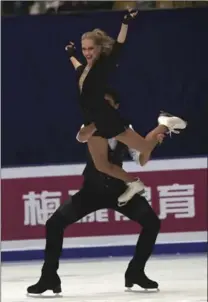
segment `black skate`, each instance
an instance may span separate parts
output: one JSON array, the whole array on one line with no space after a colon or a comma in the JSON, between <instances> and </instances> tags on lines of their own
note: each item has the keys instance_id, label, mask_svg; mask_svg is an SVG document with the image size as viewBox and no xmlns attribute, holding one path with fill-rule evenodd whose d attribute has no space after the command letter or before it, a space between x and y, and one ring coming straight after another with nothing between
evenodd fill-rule
<instances>
[{"instance_id":1,"label":"black skate","mask_svg":"<svg viewBox=\"0 0 208 302\"><path fill-rule=\"evenodd\" d=\"M27 293L30 294L36 295L41 294L48 290L54 291L53 292L54 294L58 294L61 293L61 282L59 277L56 273L56 275L54 278L48 277L48 278L41 276L40 280L35 284L27 288Z\"/></svg>"},{"instance_id":2,"label":"black skate","mask_svg":"<svg viewBox=\"0 0 208 302\"><path fill-rule=\"evenodd\" d=\"M132 288L134 284L136 284L140 286L141 288L146 289L158 289L158 283L155 281L151 280L146 276L144 272L143 273L139 273L135 278L135 276L131 276L125 277L125 287L130 288Z\"/></svg>"},{"instance_id":3,"label":"black skate","mask_svg":"<svg viewBox=\"0 0 208 302\"><path fill-rule=\"evenodd\" d=\"M158 289L158 285L159 286L157 282L150 279L146 276L143 270L141 270L137 269L138 266L131 261L129 264L129 265L125 274L125 287L130 288L132 288L134 284L136 284L140 286L141 288L146 289Z\"/></svg>"}]
</instances>

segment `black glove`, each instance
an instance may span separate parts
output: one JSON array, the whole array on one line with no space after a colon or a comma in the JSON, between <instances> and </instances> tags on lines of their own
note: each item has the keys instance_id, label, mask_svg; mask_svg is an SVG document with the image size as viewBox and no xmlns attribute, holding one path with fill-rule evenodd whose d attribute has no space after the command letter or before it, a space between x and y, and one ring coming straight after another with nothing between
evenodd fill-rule
<instances>
[{"instance_id":1,"label":"black glove","mask_svg":"<svg viewBox=\"0 0 208 302\"><path fill-rule=\"evenodd\" d=\"M138 10L134 9L130 10L129 10L126 15L125 15L122 23L127 25L130 21L134 19L138 13Z\"/></svg>"},{"instance_id":2,"label":"black glove","mask_svg":"<svg viewBox=\"0 0 208 302\"><path fill-rule=\"evenodd\" d=\"M75 55L76 49L76 48L73 42L70 42L65 48L65 49L68 54L69 58L70 58Z\"/></svg>"}]
</instances>

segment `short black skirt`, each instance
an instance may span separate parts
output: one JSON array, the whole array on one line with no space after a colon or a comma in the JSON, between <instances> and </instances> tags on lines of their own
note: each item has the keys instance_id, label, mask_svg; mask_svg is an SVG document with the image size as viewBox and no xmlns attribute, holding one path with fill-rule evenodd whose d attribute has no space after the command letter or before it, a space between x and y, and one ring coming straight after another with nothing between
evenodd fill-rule
<instances>
[{"instance_id":1,"label":"short black skirt","mask_svg":"<svg viewBox=\"0 0 208 302\"><path fill-rule=\"evenodd\" d=\"M107 139L115 137L120 134L124 132L126 130L126 126L124 121L120 115L119 111L108 104L104 104L106 105L90 111L86 110L84 112L84 120L85 120L84 124L87 125L93 122L95 123L97 130L95 134L93 135L100 136Z\"/></svg>"}]
</instances>

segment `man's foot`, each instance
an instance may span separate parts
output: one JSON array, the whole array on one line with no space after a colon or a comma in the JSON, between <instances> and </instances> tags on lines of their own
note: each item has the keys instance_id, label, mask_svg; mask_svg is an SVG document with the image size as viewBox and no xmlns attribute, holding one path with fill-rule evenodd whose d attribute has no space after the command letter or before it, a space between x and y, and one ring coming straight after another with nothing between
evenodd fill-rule
<instances>
[{"instance_id":1,"label":"man's foot","mask_svg":"<svg viewBox=\"0 0 208 302\"><path fill-rule=\"evenodd\" d=\"M41 276L41 277L37 283L28 287L27 289L27 293L30 294L41 294L48 290L52 290L54 294L62 293L61 292L61 281L58 275L57 274L53 277L48 278L50 277Z\"/></svg>"},{"instance_id":2,"label":"man's foot","mask_svg":"<svg viewBox=\"0 0 208 302\"><path fill-rule=\"evenodd\" d=\"M125 205L135 194L143 194L145 191L145 187L144 185L139 178L133 182L127 183L127 187L128 186L126 190L118 199L118 206L121 207Z\"/></svg>"},{"instance_id":3,"label":"man's foot","mask_svg":"<svg viewBox=\"0 0 208 302\"><path fill-rule=\"evenodd\" d=\"M132 288L134 285L135 284L139 286L144 289L158 289L158 285L159 286L157 282L150 279L146 276L144 272L139 272L137 276L133 276L125 277L125 287L128 288Z\"/></svg>"},{"instance_id":4,"label":"man's foot","mask_svg":"<svg viewBox=\"0 0 208 302\"><path fill-rule=\"evenodd\" d=\"M157 289L159 285L158 284L157 282L150 279L146 276L143 269L139 269L139 263L137 263L132 260L131 260L125 273L125 287L129 288L133 287L134 284L136 284L145 289Z\"/></svg>"},{"instance_id":5,"label":"man's foot","mask_svg":"<svg viewBox=\"0 0 208 302\"><path fill-rule=\"evenodd\" d=\"M166 126L168 128L170 135L171 133L172 132L178 134L181 132L177 130L180 130L185 129L187 126L187 122L180 118L172 115L168 113L162 111L159 116L158 119L158 124L161 125Z\"/></svg>"}]
</instances>

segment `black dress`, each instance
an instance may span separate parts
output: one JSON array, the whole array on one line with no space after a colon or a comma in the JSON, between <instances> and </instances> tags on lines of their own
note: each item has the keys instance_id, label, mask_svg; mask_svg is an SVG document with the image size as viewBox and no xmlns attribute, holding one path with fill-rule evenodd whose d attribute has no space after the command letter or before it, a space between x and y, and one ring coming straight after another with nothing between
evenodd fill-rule
<instances>
[{"instance_id":1,"label":"black dress","mask_svg":"<svg viewBox=\"0 0 208 302\"><path fill-rule=\"evenodd\" d=\"M122 44L115 41L111 54L108 56L102 55L96 62L90 70L87 75L85 79L83 84L82 91L79 99L83 115L85 125L89 125L90 123L94 122L98 131L99 135L105 138L111 138L116 136L125 131L125 126L119 112L110 105L108 103L104 98L104 96L107 90L108 82L110 74L114 71L116 66L117 60ZM79 80L86 66L82 65L77 68L77 82L79 86Z\"/></svg>"}]
</instances>

